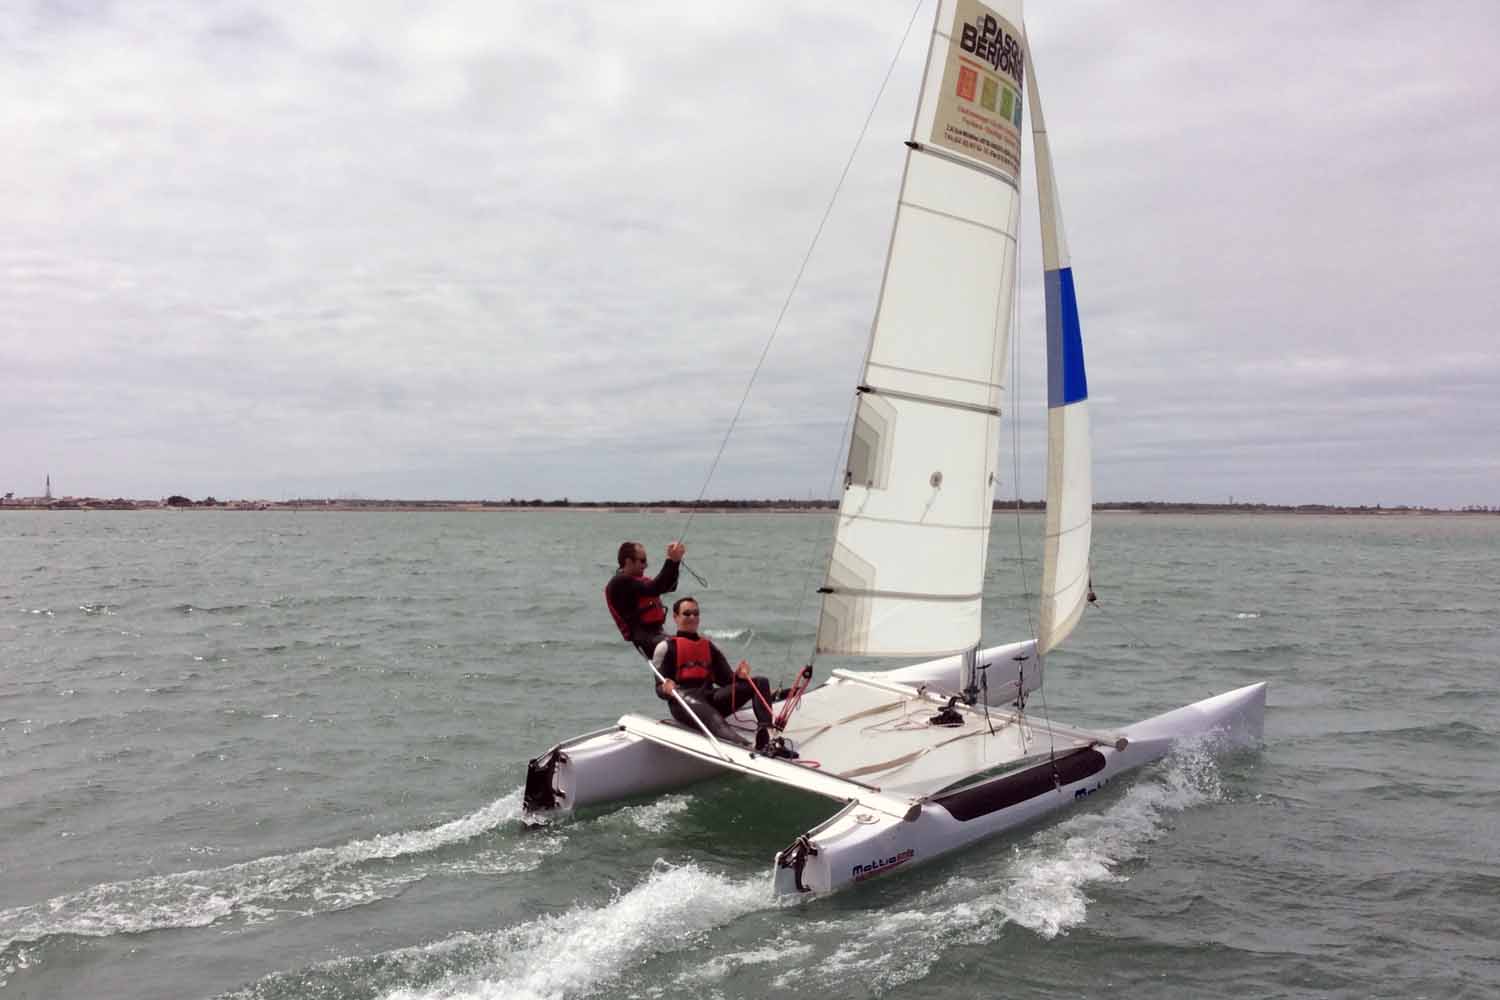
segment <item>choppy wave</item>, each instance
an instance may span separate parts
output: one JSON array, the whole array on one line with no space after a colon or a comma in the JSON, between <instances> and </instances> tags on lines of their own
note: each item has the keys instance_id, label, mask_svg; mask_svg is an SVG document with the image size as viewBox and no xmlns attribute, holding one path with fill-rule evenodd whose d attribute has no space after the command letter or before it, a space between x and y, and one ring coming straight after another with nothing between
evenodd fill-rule
<instances>
[{"instance_id":1,"label":"choppy wave","mask_svg":"<svg viewBox=\"0 0 1500 1000\"><path fill-rule=\"evenodd\" d=\"M423 868L367 870L359 867L366 862L425 854L466 840L519 820L521 792L517 790L464 817L430 828L377 836L327 848L315 848L293 854L273 855L217 869L189 871L102 884L36 904L0 911L0 954L18 953L18 946L61 935L99 937L175 928L204 927L236 914L248 919L265 919L285 911L300 913L336 911L370 902L428 874ZM529 871L561 846L561 838L528 838L499 855L466 860L488 872Z\"/></svg>"},{"instance_id":2,"label":"choppy wave","mask_svg":"<svg viewBox=\"0 0 1500 1000\"><path fill-rule=\"evenodd\" d=\"M1348 747L1366 746L1389 749L1396 744L1415 746L1442 746L1468 750L1485 750L1500 744L1500 740L1488 730L1464 720L1443 720L1414 725L1399 726L1385 729L1373 729L1342 733L1339 738Z\"/></svg>"},{"instance_id":3,"label":"choppy wave","mask_svg":"<svg viewBox=\"0 0 1500 1000\"><path fill-rule=\"evenodd\" d=\"M186 615L196 613L219 614L231 614L243 612L250 609L250 605L240 604L235 604L219 606L200 606L189 603L183 603L172 606L170 610Z\"/></svg>"},{"instance_id":4,"label":"choppy wave","mask_svg":"<svg viewBox=\"0 0 1500 1000\"><path fill-rule=\"evenodd\" d=\"M624 807L607 816L604 821L627 824L651 833L663 833L671 826L675 818L687 810L691 802L691 796L680 794L665 796L655 801L641 805Z\"/></svg>"},{"instance_id":5,"label":"choppy wave","mask_svg":"<svg viewBox=\"0 0 1500 1000\"><path fill-rule=\"evenodd\" d=\"M466 932L422 946L400 949L367 959L343 959L293 973L280 973L229 996L239 1000L277 1000L333 992L339 984L357 982L362 995L376 995L388 1000L492 1000L559 1000L592 994L658 954L701 947L703 935L755 910L774 905L767 879L740 881L702 870L695 865L674 866L659 862L655 870L640 884L600 906L582 906L484 934ZM678 928L693 928L693 934L677 933Z\"/></svg>"},{"instance_id":6,"label":"choppy wave","mask_svg":"<svg viewBox=\"0 0 1500 1000\"><path fill-rule=\"evenodd\" d=\"M727 924L778 905L765 878L738 880L688 865L659 864L640 884L598 906L583 905L483 934L468 933L367 958L350 958L268 977L231 996L239 1000L275 1000L351 989L387 1000L564 1000L615 993L635 995L644 984L650 996L731 995L751 976L773 991L844 993L855 980L879 996L926 977L953 947L988 943L1013 924L1049 939L1085 923L1095 887L1122 879L1121 866L1141 857L1178 811L1223 798L1218 771L1208 752L1185 748L1150 769L1110 805L1039 831L1007 853L979 846L970 870L920 890L906 905L862 907L829 919L802 920L742 943L729 938ZM674 796L655 804L616 812L611 821L655 828L657 814L671 816L687 807L686 797ZM662 934L662 928L693 928L693 934ZM663 981L661 961L674 968Z\"/></svg>"}]
</instances>

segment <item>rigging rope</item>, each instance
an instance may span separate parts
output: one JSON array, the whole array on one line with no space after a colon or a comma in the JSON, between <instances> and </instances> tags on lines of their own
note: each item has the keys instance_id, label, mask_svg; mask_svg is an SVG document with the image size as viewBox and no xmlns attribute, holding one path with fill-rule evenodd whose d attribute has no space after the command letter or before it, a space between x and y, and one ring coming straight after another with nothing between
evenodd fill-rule
<instances>
[{"instance_id":1,"label":"rigging rope","mask_svg":"<svg viewBox=\"0 0 1500 1000\"><path fill-rule=\"evenodd\" d=\"M1096 609L1097 613L1101 614L1110 619L1111 624L1123 631L1129 638L1133 644L1149 649L1152 648L1150 642L1143 640L1138 636L1119 619L1107 613L1107 609L1097 601L1093 591L1091 578L1087 606Z\"/></svg>"},{"instance_id":2,"label":"rigging rope","mask_svg":"<svg viewBox=\"0 0 1500 1000\"><path fill-rule=\"evenodd\" d=\"M844 423L841 429L838 444L839 451L830 464L830 476L824 495L832 497L834 484L839 475L840 466L844 464L840 460L857 404L857 396L851 396ZM803 582L798 591L799 596L792 622L800 623L808 597L813 591L811 585L817 565L816 561L812 558L812 548L808 547L805 551ZM786 649L783 665L783 671L791 669L793 647L789 644ZM816 646L816 625L814 643Z\"/></svg>"},{"instance_id":3,"label":"rigging rope","mask_svg":"<svg viewBox=\"0 0 1500 1000\"><path fill-rule=\"evenodd\" d=\"M739 403L727 428L695 503L703 500L729 441L747 402L751 391L768 355L824 229L882 97L890 80L915 20L925 0L918 0L864 122L856 139L775 321L765 345L749 378ZM697 512L694 508L689 513L679 538L684 540Z\"/></svg>"},{"instance_id":4,"label":"rigging rope","mask_svg":"<svg viewBox=\"0 0 1500 1000\"><path fill-rule=\"evenodd\" d=\"M722 457L742 415L753 388L770 352L858 153L904 49L912 28L926 0L917 0L855 140L796 273L717 450L701 488L678 536L679 540L686 540L699 507L707 493ZM800 622L816 563L813 557L814 548L808 546L803 586L798 593L794 622ZM799 675L800 688L795 684L796 697L790 700L781 715L779 729L795 707L808 681ZM854 411L852 399L838 441L840 452L844 448ZM839 460L836 454L825 495L831 495L838 475ZM790 669L792 662L792 648L789 644L782 671ZM689 568L690 573L705 587L708 583Z\"/></svg>"}]
</instances>

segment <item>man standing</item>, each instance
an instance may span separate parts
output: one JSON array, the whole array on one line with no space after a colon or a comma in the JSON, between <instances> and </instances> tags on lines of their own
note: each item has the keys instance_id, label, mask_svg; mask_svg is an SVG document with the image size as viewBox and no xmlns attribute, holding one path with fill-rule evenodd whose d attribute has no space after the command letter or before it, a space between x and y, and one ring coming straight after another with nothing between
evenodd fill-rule
<instances>
[{"instance_id":1,"label":"man standing","mask_svg":"<svg viewBox=\"0 0 1500 1000\"><path fill-rule=\"evenodd\" d=\"M657 684L658 695L667 700L673 717L685 725L697 727L672 694L675 689L697 710L702 705L700 717L712 732L725 735L721 718L747 704L751 704L758 726L754 748L763 752L769 745L770 707L771 694L768 681L763 677L751 677L748 661L742 660L732 672L724 655L714 643L699 634L701 611L695 598L689 596L677 600L672 607L677 635L660 640L653 654L653 664L664 679Z\"/></svg>"},{"instance_id":2,"label":"man standing","mask_svg":"<svg viewBox=\"0 0 1500 1000\"><path fill-rule=\"evenodd\" d=\"M618 572L608 583L604 592L607 606L624 640L635 645L644 657L650 660L657 645L664 638L663 627L667 613L659 595L673 592L677 587L680 564L686 548L679 540L668 544L666 560L654 578L646 575L647 558L644 546L640 542L626 541L621 544L617 552Z\"/></svg>"}]
</instances>

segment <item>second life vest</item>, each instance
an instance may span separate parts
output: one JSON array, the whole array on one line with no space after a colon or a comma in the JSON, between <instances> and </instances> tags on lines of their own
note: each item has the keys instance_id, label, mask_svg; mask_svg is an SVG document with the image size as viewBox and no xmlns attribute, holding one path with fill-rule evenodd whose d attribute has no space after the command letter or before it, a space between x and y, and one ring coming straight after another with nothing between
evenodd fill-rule
<instances>
[{"instance_id":1,"label":"second life vest","mask_svg":"<svg viewBox=\"0 0 1500 1000\"><path fill-rule=\"evenodd\" d=\"M666 610L659 597L653 594L637 594L637 604L633 621L622 609L616 608L609 598L608 585L605 590L606 605L625 642L633 642L637 638L633 632L633 626L643 626L654 633L666 619ZM652 577L640 577L647 584L654 582Z\"/></svg>"},{"instance_id":2,"label":"second life vest","mask_svg":"<svg viewBox=\"0 0 1500 1000\"><path fill-rule=\"evenodd\" d=\"M711 678L712 646L708 639L690 639L680 636L674 636L676 669L676 682L681 685L692 686L705 685L709 683Z\"/></svg>"}]
</instances>

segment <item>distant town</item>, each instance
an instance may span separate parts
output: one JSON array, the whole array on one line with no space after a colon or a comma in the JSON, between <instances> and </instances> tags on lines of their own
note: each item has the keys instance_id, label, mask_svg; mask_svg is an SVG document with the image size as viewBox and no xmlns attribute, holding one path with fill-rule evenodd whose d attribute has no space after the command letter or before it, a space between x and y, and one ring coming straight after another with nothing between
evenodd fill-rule
<instances>
[{"instance_id":1,"label":"distant town","mask_svg":"<svg viewBox=\"0 0 1500 1000\"><path fill-rule=\"evenodd\" d=\"M693 510L724 512L812 512L836 510L837 501L786 499L762 500L711 500L609 501L558 499L413 500L348 498L304 498L281 500L218 499L210 495L197 500L178 494L157 500L64 496L19 497L6 492L0 499L0 510L109 510L373 512L453 512L575 510L638 512ZM1237 514L1381 515L1500 514L1500 506L1473 505L1460 508L1373 505L1345 506L1318 504L1285 505L1258 503L1193 503L1166 501L1097 502L1093 509L1102 512ZM997 511L1043 511L1045 506L1042 501L996 501L993 508Z\"/></svg>"}]
</instances>

